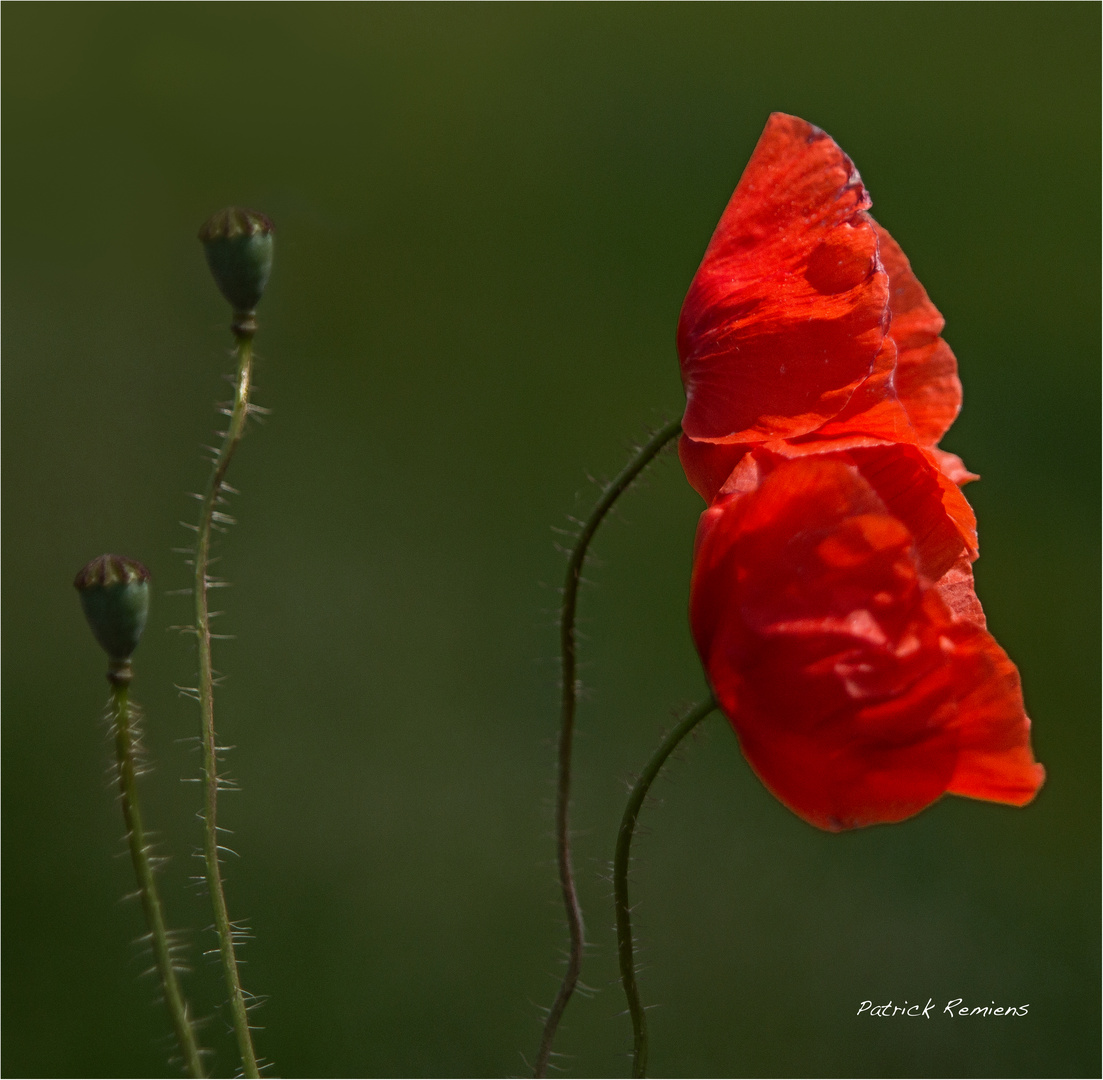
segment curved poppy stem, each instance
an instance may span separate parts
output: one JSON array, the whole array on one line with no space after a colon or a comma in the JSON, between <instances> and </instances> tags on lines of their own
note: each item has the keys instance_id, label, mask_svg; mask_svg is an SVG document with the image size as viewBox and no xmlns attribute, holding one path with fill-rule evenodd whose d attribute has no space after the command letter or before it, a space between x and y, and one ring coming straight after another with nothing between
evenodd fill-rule
<instances>
[{"instance_id":1,"label":"curved poppy stem","mask_svg":"<svg viewBox=\"0 0 1103 1080\"><path fill-rule=\"evenodd\" d=\"M137 734L135 709L129 703L130 664L113 664L109 677L112 688L111 711L115 742L119 792L127 834L127 841L138 884L138 893L149 930L149 938L167 1007L188 1076L198 1078L205 1076L195 1032L186 1000L179 985L170 934L166 928L161 900L154 875L150 852L138 803L136 753Z\"/></svg>"},{"instance_id":2,"label":"curved poppy stem","mask_svg":"<svg viewBox=\"0 0 1103 1080\"><path fill-rule=\"evenodd\" d=\"M555 825L558 869L570 937L567 969L556 997L547 1015L534 1073L536 1078L545 1077L558 1025L580 977L584 937L584 925L574 880L570 843L569 810L572 747L578 688L575 622L578 592L583 568L593 536L615 502L667 444L681 432L681 420L668 422L644 443L616 477L605 486L596 505L582 526L570 555L562 596L560 616L561 678L561 719L559 743Z\"/></svg>"},{"instance_id":3,"label":"curved poppy stem","mask_svg":"<svg viewBox=\"0 0 1103 1080\"><path fill-rule=\"evenodd\" d=\"M636 977L634 946L628 890L628 872L631 845L639 813L652 784L676 746L704 719L718 707L712 696L695 706L679 724L669 732L636 781L625 809L618 834L613 872L613 877L620 973L633 1026L634 1039L632 1076L639 1079L646 1076L648 1052L648 1038L645 1011L640 1000Z\"/></svg>"},{"instance_id":4,"label":"curved poppy stem","mask_svg":"<svg viewBox=\"0 0 1103 1080\"><path fill-rule=\"evenodd\" d=\"M211 531L223 493L225 476L234 453L242 437L250 408L249 401L253 355L251 329L235 327L238 365L234 399L228 427L214 465L200 514L196 552L194 589L199 660L199 678L198 693L201 711L204 781L204 858L206 875L234 1030L245 1077L258 1079L259 1073L235 951L234 928L229 918L221 874L217 818L217 799L220 782L218 771L219 750L214 727L213 674L208 596Z\"/></svg>"}]
</instances>

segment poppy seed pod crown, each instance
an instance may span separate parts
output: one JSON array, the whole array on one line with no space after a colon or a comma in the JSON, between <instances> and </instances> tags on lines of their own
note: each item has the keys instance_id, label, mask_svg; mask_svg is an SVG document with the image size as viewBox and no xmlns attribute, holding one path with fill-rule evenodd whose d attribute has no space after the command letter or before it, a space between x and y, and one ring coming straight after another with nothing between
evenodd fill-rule
<instances>
[{"instance_id":1,"label":"poppy seed pod crown","mask_svg":"<svg viewBox=\"0 0 1103 1080\"><path fill-rule=\"evenodd\" d=\"M76 576L74 584L80 594L82 607L96 640L114 662L126 662L138 646L148 616L150 572L140 562L114 554L104 554L90 561Z\"/></svg>"},{"instance_id":2,"label":"poppy seed pod crown","mask_svg":"<svg viewBox=\"0 0 1103 1080\"><path fill-rule=\"evenodd\" d=\"M246 208L228 207L215 213L201 227L198 236L203 245L208 265L219 289L236 312L251 312L262 297L272 269L274 226L266 215Z\"/></svg>"}]
</instances>

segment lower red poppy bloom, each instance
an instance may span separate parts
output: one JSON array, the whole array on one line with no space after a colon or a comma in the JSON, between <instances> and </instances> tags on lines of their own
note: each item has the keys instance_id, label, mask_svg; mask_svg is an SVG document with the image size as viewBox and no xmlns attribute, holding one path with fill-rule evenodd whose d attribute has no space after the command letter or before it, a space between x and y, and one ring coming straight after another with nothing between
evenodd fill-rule
<instances>
[{"instance_id":1,"label":"lower red poppy bloom","mask_svg":"<svg viewBox=\"0 0 1103 1080\"><path fill-rule=\"evenodd\" d=\"M933 501L904 519L889 504L902 502L898 484L880 474L901 467L899 461L870 466L833 454L785 458L767 452L747 456L730 487L700 519L690 602L692 630L712 687L757 775L782 802L810 823L833 830L901 820L920 811L946 792L1019 805L1031 800L1045 775L1033 758L1018 672L987 630L972 588L969 548L961 537L955 558L945 540L919 534L939 512Z\"/></svg>"}]
</instances>

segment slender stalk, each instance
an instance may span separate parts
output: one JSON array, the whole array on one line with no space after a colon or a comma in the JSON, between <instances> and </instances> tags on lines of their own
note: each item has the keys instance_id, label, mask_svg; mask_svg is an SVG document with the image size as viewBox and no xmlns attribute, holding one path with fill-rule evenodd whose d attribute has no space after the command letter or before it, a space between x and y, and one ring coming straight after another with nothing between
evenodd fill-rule
<instances>
[{"instance_id":1,"label":"slender stalk","mask_svg":"<svg viewBox=\"0 0 1103 1080\"><path fill-rule=\"evenodd\" d=\"M603 491L596 505L582 526L570 555L562 596L560 616L561 682L561 708L555 824L558 869L570 937L567 969L556 997L547 1015L534 1073L535 1077L545 1077L559 1022L579 981L584 943L584 925L573 874L570 838L569 813L572 750L578 687L575 625L578 593L583 568L593 536L616 501L665 446L681 432L681 421L677 420L668 423L654 433Z\"/></svg>"},{"instance_id":2,"label":"slender stalk","mask_svg":"<svg viewBox=\"0 0 1103 1080\"><path fill-rule=\"evenodd\" d=\"M636 977L634 946L628 890L628 871L631 845L639 813L652 784L675 747L706 717L718 706L711 697L693 708L688 714L663 740L634 785L624 812L618 834L613 873L619 961L622 982L632 1020L634 1037L632 1077L641 1078L647 1076L648 1040L645 1011L640 1000Z\"/></svg>"},{"instance_id":3,"label":"slender stalk","mask_svg":"<svg viewBox=\"0 0 1103 1080\"><path fill-rule=\"evenodd\" d=\"M138 889L166 1004L188 1075L196 1078L205 1076L194 1029L188 1014L188 1006L179 986L161 902L155 881L138 801L135 759L136 734L129 702L130 667L127 663L113 668L109 677L112 687L112 707L119 788L130 853L138 883Z\"/></svg>"},{"instance_id":4,"label":"slender stalk","mask_svg":"<svg viewBox=\"0 0 1103 1080\"><path fill-rule=\"evenodd\" d=\"M204 779L204 855L206 875L234 1029L245 1077L255 1078L259 1075L244 995L241 986L231 924L225 898L220 868L217 819L218 771L218 749L214 726L213 683L210 622L208 602L208 575L212 525L227 469L243 434L249 407L253 353L251 327L236 326L238 367L234 400L229 422L202 504L196 551L194 588L199 659L199 698L201 711Z\"/></svg>"}]
</instances>

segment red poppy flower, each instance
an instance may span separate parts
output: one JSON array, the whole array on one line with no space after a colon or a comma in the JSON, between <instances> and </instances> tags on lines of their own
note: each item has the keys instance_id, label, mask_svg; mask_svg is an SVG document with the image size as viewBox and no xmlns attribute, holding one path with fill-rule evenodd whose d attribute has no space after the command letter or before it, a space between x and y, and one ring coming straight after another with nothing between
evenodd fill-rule
<instances>
[{"instance_id":1,"label":"red poppy flower","mask_svg":"<svg viewBox=\"0 0 1103 1080\"><path fill-rule=\"evenodd\" d=\"M925 497L907 506L908 521L891 510L903 490L878 491L878 472L838 455L808 455L789 459L757 450L745 458L732 489L703 514L698 532L691 595L691 628L715 695L739 737L744 754L765 785L786 805L813 825L832 830L900 820L918 812L946 792L1019 805L1032 799L1045 775L1033 758L1017 670L986 629L973 589L968 553L962 542L954 559L942 536L944 515L937 499ZM885 468L912 467L905 458Z\"/></svg>"},{"instance_id":2,"label":"red poppy flower","mask_svg":"<svg viewBox=\"0 0 1103 1080\"><path fill-rule=\"evenodd\" d=\"M699 525L691 599L691 624L710 682L756 773L787 806L820 828L837 829L905 819L947 792L1021 805L1033 797L1045 775L1033 759L1017 670L987 631L970 570L977 553L975 518L959 487L974 477L957 457L936 447L961 406L955 356L940 336L943 323L897 244L866 212L871 202L852 164L828 135L797 118L774 113L723 215L683 305L677 339L687 397L680 456L690 481L710 505Z\"/></svg>"}]
</instances>

